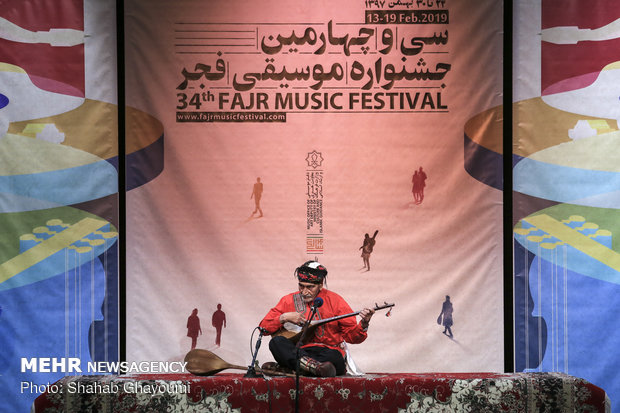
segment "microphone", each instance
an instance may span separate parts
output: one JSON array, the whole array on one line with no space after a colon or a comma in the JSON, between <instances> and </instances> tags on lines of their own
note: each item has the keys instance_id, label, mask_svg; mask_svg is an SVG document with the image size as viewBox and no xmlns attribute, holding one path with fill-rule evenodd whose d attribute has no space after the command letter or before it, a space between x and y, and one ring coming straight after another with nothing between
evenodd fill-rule
<instances>
[{"instance_id":1,"label":"microphone","mask_svg":"<svg viewBox=\"0 0 620 413\"><path fill-rule=\"evenodd\" d=\"M323 305L324 301L321 297L316 297L314 300L312 307L313 311L314 311Z\"/></svg>"},{"instance_id":2,"label":"microphone","mask_svg":"<svg viewBox=\"0 0 620 413\"><path fill-rule=\"evenodd\" d=\"M296 348L299 349L303 341L311 321L317 312L318 308L323 305L323 299L319 297L316 297L313 302L310 313L309 312L308 317L302 327L300 339L296 342ZM297 358L299 358L299 353L297 353Z\"/></svg>"}]
</instances>

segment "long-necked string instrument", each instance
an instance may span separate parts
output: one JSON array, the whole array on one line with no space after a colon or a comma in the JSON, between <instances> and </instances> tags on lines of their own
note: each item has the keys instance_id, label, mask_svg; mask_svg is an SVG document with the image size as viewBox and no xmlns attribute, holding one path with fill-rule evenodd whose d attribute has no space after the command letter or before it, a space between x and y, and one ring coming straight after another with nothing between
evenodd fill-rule
<instances>
[{"instance_id":1,"label":"long-necked string instrument","mask_svg":"<svg viewBox=\"0 0 620 413\"><path fill-rule=\"evenodd\" d=\"M210 351L203 349L193 349L186 354L184 361L187 363L186 368L190 373L201 376L210 376L227 369L236 369L246 371L248 367L228 363L221 358ZM260 369L256 370L273 376L276 375L294 377L294 374L286 373L274 370Z\"/></svg>"},{"instance_id":2,"label":"long-necked string instrument","mask_svg":"<svg viewBox=\"0 0 620 413\"><path fill-rule=\"evenodd\" d=\"M299 341L301 334L301 327L295 324L287 322L283 324L282 328L273 334L273 336L282 336L295 343ZM334 321L358 315L362 310L355 312L322 319L312 320L307 328L306 337L311 339L312 335L312 332L318 327L324 324ZM395 303L389 304L387 302L380 306L376 304L374 308L375 311L387 308L395 307Z\"/></svg>"}]
</instances>

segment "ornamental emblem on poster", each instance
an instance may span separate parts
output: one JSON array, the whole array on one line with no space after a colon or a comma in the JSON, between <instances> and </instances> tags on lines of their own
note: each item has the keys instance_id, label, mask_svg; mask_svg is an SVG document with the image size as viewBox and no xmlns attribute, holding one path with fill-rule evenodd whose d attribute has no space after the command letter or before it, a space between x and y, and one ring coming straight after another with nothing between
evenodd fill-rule
<instances>
[{"instance_id":1,"label":"ornamental emblem on poster","mask_svg":"<svg viewBox=\"0 0 620 413\"><path fill-rule=\"evenodd\" d=\"M308 153L308 155L306 159L308 166L314 169L320 167L323 161L323 158L321 153L315 150L313 151Z\"/></svg>"}]
</instances>

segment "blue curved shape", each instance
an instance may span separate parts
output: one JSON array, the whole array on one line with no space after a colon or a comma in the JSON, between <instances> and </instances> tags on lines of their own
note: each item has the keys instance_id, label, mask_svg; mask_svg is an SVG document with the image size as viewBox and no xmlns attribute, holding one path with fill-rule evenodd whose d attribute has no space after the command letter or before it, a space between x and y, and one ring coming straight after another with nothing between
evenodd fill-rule
<instances>
[{"instance_id":1,"label":"blue curved shape","mask_svg":"<svg viewBox=\"0 0 620 413\"><path fill-rule=\"evenodd\" d=\"M147 183L154 179L163 171L164 165L164 134L150 145L138 151L131 153L126 156L127 169L127 190L131 190Z\"/></svg>"},{"instance_id":2,"label":"blue curved shape","mask_svg":"<svg viewBox=\"0 0 620 413\"><path fill-rule=\"evenodd\" d=\"M0 109L1 109L5 107L9 104L9 98L6 96L0 93Z\"/></svg>"},{"instance_id":3,"label":"blue curved shape","mask_svg":"<svg viewBox=\"0 0 620 413\"><path fill-rule=\"evenodd\" d=\"M32 174L0 176L0 192L10 193L24 197L52 202L61 205L70 205L95 200L118 192L118 175L114 167L104 160L102 160L91 164L53 171Z\"/></svg>"},{"instance_id":4,"label":"blue curved shape","mask_svg":"<svg viewBox=\"0 0 620 413\"><path fill-rule=\"evenodd\" d=\"M466 133L464 136L464 166L466 171L474 178L490 186L499 190L503 190L503 158L502 154L497 153L486 148L473 141Z\"/></svg>"},{"instance_id":5,"label":"blue curved shape","mask_svg":"<svg viewBox=\"0 0 620 413\"><path fill-rule=\"evenodd\" d=\"M620 173L576 168L551 164L526 158L520 161L513 169L514 190L531 196L563 203L570 203L579 205L604 206L600 205L591 205L591 198L593 197L620 191ZM590 198L589 203L585 202L586 198Z\"/></svg>"},{"instance_id":6,"label":"blue curved shape","mask_svg":"<svg viewBox=\"0 0 620 413\"><path fill-rule=\"evenodd\" d=\"M0 191L0 213L6 213L32 211L55 208L61 206L55 203L43 200L34 199Z\"/></svg>"}]
</instances>

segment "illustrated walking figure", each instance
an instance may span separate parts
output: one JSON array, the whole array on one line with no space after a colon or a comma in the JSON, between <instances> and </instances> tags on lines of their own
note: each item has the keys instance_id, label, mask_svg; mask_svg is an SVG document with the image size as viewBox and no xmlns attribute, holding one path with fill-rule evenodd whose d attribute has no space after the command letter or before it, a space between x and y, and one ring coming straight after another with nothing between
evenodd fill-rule
<instances>
[{"instance_id":1,"label":"illustrated walking figure","mask_svg":"<svg viewBox=\"0 0 620 413\"><path fill-rule=\"evenodd\" d=\"M263 184L261 181L260 177L257 177L256 182L253 186L253 190L251 195L251 199L254 198L255 204L255 209L252 214L252 216L258 212L260 214L259 217L263 217L263 213L260 205L260 201L262 196L263 190Z\"/></svg>"},{"instance_id":2,"label":"illustrated walking figure","mask_svg":"<svg viewBox=\"0 0 620 413\"><path fill-rule=\"evenodd\" d=\"M198 335L202 334L199 317L197 315L199 310L195 308L192 312L187 321L187 330L188 328L187 336L191 338L192 340L191 348L192 350L196 348L197 340Z\"/></svg>"},{"instance_id":3,"label":"illustrated walking figure","mask_svg":"<svg viewBox=\"0 0 620 413\"><path fill-rule=\"evenodd\" d=\"M422 167L420 166L418 170L415 171L412 177L412 191L415 204L421 204L424 198L424 193L425 183L427 176Z\"/></svg>"},{"instance_id":4,"label":"illustrated walking figure","mask_svg":"<svg viewBox=\"0 0 620 413\"><path fill-rule=\"evenodd\" d=\"M367 232L364 239L363 244L359 249L363 251L362 252L361 257L363 258L364 268L368 271L370 271L370 266L369 259L374 247L375 243L375 239L378 233L378 230L376 230L371 238Z\"/></svg>"},{"instance_id":5,"label":"illustrated walking figure","mask_svg":"<svg viewBox=\"0 0 620 413\"><path fill-rule=\"evenodd\" d=\"M212 326L216 328L216 336L215 343L219 348L221 341L221 336L222 328L226 328L226 317L225 313L221 310L222 306L221 304L217 304L217 310L213 313L212 320Z\"/></svg>"},{"instance_id":6,"label":"illustrated walking figure","mask_svg":"<svg viewBox=\"0 0 620 413\"><path fill-rule=\"evenodd\" d=\"M443 333L453 339L453 334L451 330L451 326L453 325L453 306L448 295L446 295L445 300L442 305L442 309L440 314L437 320L437 323L444 326L444 330Z\"/></svg>"}]
</instances>

